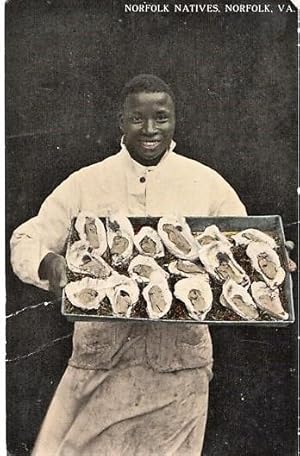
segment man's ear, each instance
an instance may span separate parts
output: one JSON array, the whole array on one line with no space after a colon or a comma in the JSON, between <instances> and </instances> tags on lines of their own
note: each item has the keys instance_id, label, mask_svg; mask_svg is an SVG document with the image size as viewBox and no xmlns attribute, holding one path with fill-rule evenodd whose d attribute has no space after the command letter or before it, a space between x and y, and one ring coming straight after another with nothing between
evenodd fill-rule
<instances>
[{"instance_id":1,"label":"man's ear","mask_svg":"<svg viewBox=\"0 0 300 456\"><path fill-rule=\"evenodd\" d=\"M123 114L120 110L120 112L118 112L118 122L120 130L123 132Z\"/></svg>"}]
</instances>

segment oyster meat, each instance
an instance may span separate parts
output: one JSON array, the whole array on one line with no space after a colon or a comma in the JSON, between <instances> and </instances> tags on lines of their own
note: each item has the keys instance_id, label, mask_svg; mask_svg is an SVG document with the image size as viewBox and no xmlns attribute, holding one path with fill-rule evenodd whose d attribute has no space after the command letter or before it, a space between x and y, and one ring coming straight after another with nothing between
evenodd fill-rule
<instances>
[{"instance_id":1,"label":"oyster meat","mask_svg":"<svg viewBox=\"0 0 300 456\"><path fill-rule=\"evenodd\" d=\"M107 240L112 260L112 265L118 266L128 262L131 257L133 253L133 244L134 232L131 223L128 218L120 215L113 216L106 217L107 236Z\"/></svg>"},{"instance_id":2,"label":"oyster meat","mask_svg":"<svg viewBox=\"0 0 300 456\"><path fill-rule=\"evenodd\" d=\"M180 300L184 303L189 314L193 319L202 321L210 310L212 306L213 296L211 288L207 280L202 278L202 275L198 275L197 277L191 277L179 280L175 285L174 290L174 296Z\"/></svg>"},{"instance_id":3,"label":"oyster meat","mask_svg":"<svg viewBox=\"0 0 300 456\"><path fill-rule=\"evenodd\" d=\"M259 281L261 282L253 282L251 286L251 290L252 296L257 305L257 307L268 314L274 318L282 320L288 320L289 315L284 309L281 302L278 288L272 289L267 286L265 282Z\"/></svg>"},{"instance_id":4,"label":"oyster meat","mask_svg":"<svg viewBox=\"0 0 300 456\"><path fill-rule=\"evenodd\" d=\"M68 267L72 272L74 272L86 275L91 275L97 278L104 279L108 277L111 273L112 269L105 261L101 256L97 254L98 250L91 250L89 243L86 241L77 241L68 246L66 254L66 259Z\"/></svg>"},{"instance_id":5,"label":"oyster meat","mask_svg":"<svg viewBox=\"0 0 300 456\"><path fill-rule=\"evenodd\" d=\"M125 276L119 276L112 279L107 282L114 287L108 288L106 294L111 304L114 315L129 318L134 305L138 301L139 297L139 288L135 281Z\"/></svg>"},{"instance_id":6,"label":"oyster meat","mask_svg":"<svg viewBox=\"0 0 300 456\"><path fill-rule=\"evenodd\" d=\"M199 257L206 270L219 281L223 282L230 278L239 284L247 288L250 286L250 279L242 268L235 260L229 246L220 241L216 241L204 246L199 250Z\"/></svg>"},{"instance_id":7,"label":"oyster meat","mask_svg":"<svg viewBox=\"0 0 300 456\"><path fill-rule=\"evenodd\" d=\"M186 222L185 218L171 218L161 217L158 223L158 233L164 244L169 251L175 256L183 259L194 260L198 258L198 245L196 241L191 232L190 228Z\"/></svg>"},{"instance_id":8,"label":"oyster meat","mask_svg":"<svg viewBox=\"0 0 300 456\"><path fill-rule=\"evenodd\" d=\"M276 252L267 244L263 242L251 242L248 246L246 250L246 255L250 258L253 268L260 274L267 285L271 288L275 288L283 282L285 278L285 270L281 267L280 260Z\"/></svg>"},{"instance_id":9,"label":"oyster meat","mask_svg":"<svg viewBox=\"0 0 300 456\"><path fill-rule=\"evenodd\" d=\"M229 240L225 235L220 232L219 228L215 225L209 225L204 231L204 232L199 235L195 237L198 242L200 246L203 246L211 243L216 241L220 241L223 242L230 247L231 246L231 242Z\"/></svg>"},{"instance_id":10,"label":"oyster meat","mask_svg":"<svg viewBox=\"0 0 300 456\"><path fill-rule=\"evenodd\" d=\"M150 318L154 319L158 319L162 317L167 314L171 307L172 303L172 294L169 288L167 280L162 276L160 272L155 272L151 274L151 275L149 284L144 288L142 293L145 300L147 304L147 312Z\"/></svg>"},{"instance_id":11,"label":"oyster meat","mask_svg":"<svg viewBox=\"0 0 300 456\"><path fill-rule=\"evenodd\" d=\"M143 283L147 283L150 281L150 277L153 272L158 272L163 277L168 278L169 274L161 268L153 258L141 255L138 255L134 258L133 258L129 265L128 270L129 275L138 282Z\"/></svg>"},{"instance_id":12,"label":"oyster meat","mask_svg":"<svg viewBox=\"0 0 300 456\"><path fill-rule=\"evenodd\" d=\"M254 320L258 318L259 314L256 306L250 295L245 288L237 284L233 279L228 279L224 284L222 289L222 293L220 297L220 302L223 306L228 308L237 314L242 318L246 320Z\"/></svg>"},{"instance_id":13,"label":"oyster meat","mask_svg":"<svg viewBox=\"0 0 300 456\"><path fill-rule=\"evenodd\" d=\"M77 231L81 240L88 242L90 247L96 250L98 255L103 255L107 248L107 241L105 228L102 222L99 218L92 214L87 212L80 212L77 217L75 224L75 228Z\"/></svg>"},{"instance_id":14,"label":"oyster meat","mask_svg":"<svg viewBox=\"0 0 300 456\"><path fill-rule=\"evenodd\" d=\"M102 301L106 295L105 281L88 277L86 277L78 281L68 283L65 288L65 293L68 299L71 303L74 306L84 310L98 309Z\"/></svg>"},{"instance_id":15,"label":"oyster meat","mask_svg":"<svg viewBox=\"0 0 300 456\"><path fill-rule=\"evenodd\" d=\"M134 237L134 243L139 253L145 255L150 256L154 258L158 258L163 257L165 253L163 244L158 234L154 229L150 227L144 226L140 230Z\"/></svg>"},{"instance_id":16,"label":"oyster meat","mask_svg":"<svg viewBox=\"0 0 300 456\"><path fill-rule=\"evenodd\" d=\"M177 260L170 262L168 266L168 269L171 274L177 275L183 277L194 277L199 275L199 274L204 277L209 281L209 278L207 273L204 267L188 260L177 259Z\"/></svg>"},{"instance_id":17,"label":"oyster meat","mask_svg":"<svg viewBox=\"0 0 300 456\"><path fill-rule=\"evenodd\" d=\"M252 242L263 242L269 245L272 249L276 249L277 245L275 241L272 237L261 231L257 229L251 229L251 228L242 231L232 236L232 238L234 241L236 245L247 246Z\"/></svg>"}]
</instances>

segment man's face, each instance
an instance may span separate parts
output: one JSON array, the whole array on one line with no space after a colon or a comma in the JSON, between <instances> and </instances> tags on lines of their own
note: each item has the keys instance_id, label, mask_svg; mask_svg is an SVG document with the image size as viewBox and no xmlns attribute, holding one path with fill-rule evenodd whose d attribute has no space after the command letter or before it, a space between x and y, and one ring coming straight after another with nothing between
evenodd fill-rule
<instances>
[{"instance_id":1,"label":"man's face","mask_svg":"<svg viewBox=\"0 0 300 456\"><path fill-rule=\"evenodd\" d=\"M121 128L124 134L124 142L131 156L137 161L145 166L157 164L162 156L169 146L173 136L175 128L175 108L172 98L165 92L157 92L149 93L142 92L134 94L130 94L125 101L121 118Z\"/></svg>"}]
</instances>

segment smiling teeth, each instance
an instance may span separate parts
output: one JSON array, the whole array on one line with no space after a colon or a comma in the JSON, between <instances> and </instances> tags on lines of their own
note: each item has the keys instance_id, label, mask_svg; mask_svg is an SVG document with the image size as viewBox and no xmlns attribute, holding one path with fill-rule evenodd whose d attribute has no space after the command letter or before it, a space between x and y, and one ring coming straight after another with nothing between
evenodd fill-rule
<instances>
[{"instance_id":1,"label":"smiling teeth","mask_svg":"<svg viewBox=\"0 0 300 456\"><path fill-rule=\"evenodd\" d=\"M157 146L159 143L159 141L143 141L142 144L143 147L148 148L152 148L150 149L157 147Z\"/></svg>"}]
</instances>

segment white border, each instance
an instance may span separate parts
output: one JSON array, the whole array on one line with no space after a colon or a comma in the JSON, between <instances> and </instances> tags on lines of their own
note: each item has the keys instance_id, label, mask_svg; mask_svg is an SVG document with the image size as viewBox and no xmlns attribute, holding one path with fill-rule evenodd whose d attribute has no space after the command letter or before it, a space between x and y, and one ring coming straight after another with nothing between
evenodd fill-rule
<instances>
[{"instance_id":1,"label":"white border","mask_svg":"<svg viewBox=\"0 0 300 456\"><path fill-rule=\"evenodd\" d=\"M298 302L296 303L298 311L298 319L297 323L298 327L297 354L297 367L298 389L298 399L297 403L298 415L298 433L297 437L298 447L298 455L299 453L299 446L300 426L299 422L300 418L300 406L299 402L300 394L299 364L300 359L299 352L300 333L299 314L299 296L300 286L299 282L300 276L299 272L300 264L299 260L300 260L299 232L299 217L300 213L299 200L300 195L299 164L300 164L299 157L299 140L300 134L299 111L299 98L300 94L299 83L299 74L300 44L300 0L292 0L292 3L296 6L298 10L297 15L297 32L298 36L297 45L297 62L298 74L297 72L298 80L298 107L297 111L298 119L298 163L297 161L298 169L298 180L297 185L298 207L297 205L298 211L297 213L298 217L298 224L297 228L298 236L297 260L298 266Z\"/></svg>"},{"instance_id":2,"label":"white border","mask_svg":"<svg viewBox=\"0 0 300 456\"><path fill-rule=\"evenodd\" d=\"M4 50L5 32L5 16L4 14L5 4L4 0L0 4L0 29L1 33L0 42L0 100L1 104L0 113L0 183L1 187L0 194L0 206L1 228L1 241L0 246L2 259L4 260L5 256L5 76L5 54ZM5 386L6 382L5 372L5 354L6 350L5 339L5 311L6 305L5 280L5 261L1 261L0 264L0 277L2 277L0 288L0 302L1 306L0 327L0 402L0 454L6 455L6 390Z\"/></svg>"},{"instance_id":3,"label":"white border","mask_svg":"<svg viewBox=\"0 0 300 456\"><path fill-rule=\"evenodd\" d=\"M297 8L299 9L300 7L300 0L290 0L293 5ZM299 11L298 12L299 14Z\"/></svg>"}]
</instances>

